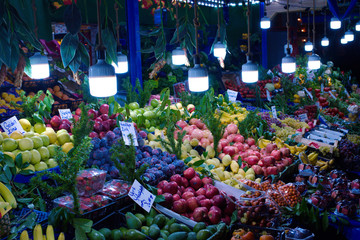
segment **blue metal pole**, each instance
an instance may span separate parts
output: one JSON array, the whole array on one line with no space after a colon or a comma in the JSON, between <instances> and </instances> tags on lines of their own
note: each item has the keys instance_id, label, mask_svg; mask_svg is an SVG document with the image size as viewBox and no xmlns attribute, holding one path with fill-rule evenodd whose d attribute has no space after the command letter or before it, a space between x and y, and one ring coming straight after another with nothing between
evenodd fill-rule
<instances>
[{"instance_id":1,"label":"blue metal pole","mask_svg":"<svg viewBox=\"0 0 360 240\"><path fill-rule=\"evenodd\" d=\"M268 63L267 46L267 31L269 30L262 30L262 60L262 65L266 70ZM264 15L265 4L264 2L260 2L260 19L265 16Z\"/></svg>"},{"instance_id":2,"label":"blue metal pole","mask_svg":"<svg viewBox=\"0 0 360 240\"><path fill-rule=\"evenodd\" d=\"M142 77L141 54L140 34L139 13L139 2L136 0L126 0L126 5L127 27L128 36L129 54L129 67L130 79L133 86L136 86L136 81L138 78L142 86Z\"/></svg>"}]
</instances>

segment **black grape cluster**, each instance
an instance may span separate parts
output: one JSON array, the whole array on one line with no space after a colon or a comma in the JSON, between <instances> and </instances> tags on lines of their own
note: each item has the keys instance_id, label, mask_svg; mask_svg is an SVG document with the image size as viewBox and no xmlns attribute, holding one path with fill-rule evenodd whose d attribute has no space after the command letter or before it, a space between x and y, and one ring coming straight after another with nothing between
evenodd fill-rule
<instances>
[{"instance_id":1,"label":"black grape cluster","mask_svg":"<svg viewBox=\"0 0 360 240\"><path fill-rule=\"evenodd\" d=\"M342 139L339 143L338 147L340 156L338 160L340 164L339 165L345 169L349 169L357 171L360 171L360 146L353 143L347 139Z\"/></svg>"}]
</instances>

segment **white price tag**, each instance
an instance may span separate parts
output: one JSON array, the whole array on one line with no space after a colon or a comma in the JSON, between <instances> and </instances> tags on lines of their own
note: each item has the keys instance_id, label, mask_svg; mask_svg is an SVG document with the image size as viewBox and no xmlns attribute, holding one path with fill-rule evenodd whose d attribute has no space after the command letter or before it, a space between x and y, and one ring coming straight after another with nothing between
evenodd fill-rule
<instances>
[{"instance_id":1,"label":"white price tag","mask_svg":"<svg viewBox=\"0 0 360 240\"><path fill-rule=\"evenodd\" d=\"M318 101L314 104L318 107L316 108L320 108L320 105Z\"/></svg>"},{"instance_id":2,"label":"white price tag","mask_svg":"<svg viewBox=\"0 0 360 240\"><path fill-rule=\"evenodd\" d=\"M70 110L71 109L58 109L59 113L61 119L68 119L68 120L73 118L72 114Z\"/></svg>"},{"instance_id":3,"label":"white price tag","mask_svg":"<svg viewBox=\"0 0 360 240\"><path fill-rule=\"evenodd\" d=\"M20 131L22 134L25 133L21 125L15 115L9 119L1 123L1 126L5 132L9 135L15 131Z\"/></svg>"},{"instance_id":4,"label":"white price tag","mask_svg":"<svg viewBox=\"0 0 360 240\"><path fill-rule=\"evenodd\" d=\"M147 190L136 180L135 180L128 194L129 197L133 200L146 211L149 212L151 212L150 211L155 199L155 195L154 195Z\"/></svg>"},{"instance_id":5,"label":"white price tag","mask_svg":"<svg viewBox=\"0 0 360 240\"><path fill-rule=\"evenodd\" d=\"M227 93L229 97L229 101L232 102L236 102L237 97L238 93L238 92L231 90L227 90Z\"/></svg>"},{"instance_id":6,"label":"white price tag","mask_svg":"<svg viewBox=\"0 0 360 240\"><path fill-rule=\"evenodd\" d=\"M346 95L347 95L348 98L350 98L349 91L348 93L347 89L344 90Z\"/></svg>"},{"instance_id":7,"label":"white price tag","mask_svg":"<svg viewBox=\"0 0 360 240\"><path fill-rule=\"evenodd\" d=\"M330 94L332 98L336 99L336 98L332 91L329 91L329 95Z\"/></svg>"},{"instance_id":8,"label":"white price tag","mask_svg":"<svg viewBox=\"0 0 360 240\"><path fill-rule=\"evenodd\" d=\"M131 137L133 140L134 146L138 146L137 137L136 139L136 134L134 126L132 122L129 122L119 121L120 127L122 132L122 136L124 140L126 146L127 145L131 145Z\"/></svg>"},{"instance_id":9,"label":"white price tag","mask_svg":"<svg viewBox=\"0 0 360 240\"><path fill-rule=\"evenodd\" d=\"M324 86L325 85L321 84L321 92L324 92Z\"/></svg>"},{"instance_id":10,"label":"white price tag","mask_svg":"<svg viewBox=\"0 0 360 240\"><path fill-rule=\"evenodd\" d=\"M304 90L308 95L311 99L312 100L313 100L313 96L312 93L310 93L305 87Z\"/></svg>"},{"instance_id":11,"label":"white price tag","mask_svg":"<svg viewBox=\"0 0 360 240\"><path fill-rule=\"evenodd\" d=\"M273 118L277 118L277 114L276 107L274 106L271 107Z\"/></svg>"},{"instance_id":12,"label":"white price tag","mask_svg":"<svg viewBox=\"0 0 360 240\"><path fill-rule=\"evenodd\" d=\"M266 89L267 100L270 102L271 101L271 97L270 93L268 89Z\"/></svg>"},{"instance_id":13,"label":"white price tag","mask_svg":"<svg viewBox=\"0 0 360 240\"><path fill-rule=\"evenodd\" d=\"M164 133L162 129L161 134L161 138L164 139L165 139Z\"/></svg>"},{"instance_id":14,"label":"white price tag","mask_svg":"<svg viewBox=\"0 0 360 240\"><path fill-rule=\"evenodd\" d=\"M308 120L307 114L300 114L299 117L302 122L306 122L304 121Z\"/></svg>"},{"instance_id":15,"label":"white price tag","mask_svg":"<svg viewBox=\"0 0 360 240\"><path fill-rule=\"evenodd\" d=\"M56 65L54 65L54 69L62 73L63 73L67 72L65 70L61 68Z\"/></svg>"}]
</instances>

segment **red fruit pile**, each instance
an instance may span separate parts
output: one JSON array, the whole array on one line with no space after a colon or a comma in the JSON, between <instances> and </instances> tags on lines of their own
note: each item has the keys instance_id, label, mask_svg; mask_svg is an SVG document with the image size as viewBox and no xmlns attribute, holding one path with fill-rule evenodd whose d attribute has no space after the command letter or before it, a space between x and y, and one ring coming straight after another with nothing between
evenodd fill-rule
<instances>
[{"instance_id":1,"label":"red fruit pile","mask_svg":"<svg viewBox=\"0 0 360 240\"><path fill-rule=\"evenodd\" d=\"M326 115L333 116L333 117L336 116L339 118L345 119L345 116L343 112L339 111L339 109L335 107L333 108L329 108L325 109L323 113Z\"/></svg>"},{"instance_id":2,"label":"red fruit pile","mask_svg":"<svg viewBox=\"0 0 360 240\"><path fill-rule=\"evenodd\" d=\"M130 189L130 185L127 183L120 180L116 180L114 179L106 183L100 193L109 197L113 199L115 199L122 196L127 194L128 193Z\"/></svg>"},{"instance_id":3,"label":"red fruit pile","mask_svg":"<svg viewBox=\"0 0 360 240\"><path fill-rule=\"evenodd\" d=\"M65 119L61 119L60 116L56 115L51 118L51 120L47 123L47 127L51 127L52 128L56 131L63 129L67 130L70 133L72 129L73 125L72 124L69 120Z\"/></svg>"},{"instance_id":4,"label":"red fruit pile","mask_svg":"<svg viewBox=\"0 0 360 240\"><path fill-rule=\"evenodd\" d=\"M97 137L101 138L105 137L106 133L109 131L113 130L116 126L117 125L116 120L118 114L114 114L110 116L108 115L109 111L109 105L107 104L103 104L102 106L101 104L99 111L97 111L93 109L88 110L88 116L95 122L93 132L91 132L89 136L92 138Z\"/></svg>"},{"instance_id":5,"label":"red fruit pile","mask_svg":"<svg viewBox=\"0 0 360 240\"><path fill-rule=\"evenodd\" d=\"M97 169L88 169L80 171L76 179L77 183L77 187L79 196L83 196L87 197L91 196L96 193L103 189L106 177L106 171L101 170Z\"/></svg>"},{"instance_id":6,"label":"red fruit pile","mask_svg":"<svg viewBox=\"0 0 360 240\"><path fill-rule=\"evenodd\" d=\"M214 186L211 178L206 177L202 179L198 175L193 168L189 168L184 171L183 176L177 174L172 176L169 182L165 180L162 181L157 185L158 189L158 195L163 195L165 198L164 206L172 209L173 211L191 219L197 222L206 222L210 224L216 224L222 221L230 225L231 216L235 209L234 203L220 194L219 190Z\"/></svg>"}]
</instances>

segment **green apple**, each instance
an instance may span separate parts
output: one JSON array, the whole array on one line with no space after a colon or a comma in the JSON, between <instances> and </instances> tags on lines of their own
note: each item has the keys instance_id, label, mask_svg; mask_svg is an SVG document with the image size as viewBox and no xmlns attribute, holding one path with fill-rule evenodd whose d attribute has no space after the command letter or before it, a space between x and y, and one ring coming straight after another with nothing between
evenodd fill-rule
<instances>
[{"instance_id":1,"label":"green apple","mask_svg":"<svg viewBox=\"0 0 360 240\"><path fill-rule=\"evenodd\" d=\"M74 135L71 135L70 138L70 140L73 144L74 142Z\"/></svg>"},{"instance_id":2,"label":"green apple","mask_svg":"<svg viewBox=\"0 0 360 240\"><path fill-rule=\"evenodd\" d=\"M34 132L25 132L24 135L24 137L30 138L36 135L35 134Z\"/></svg>"},{"instance_id":3,"label":"green apple","mask_svg":"<svg viewBox=\"0 0 360 240\"><path fill-rule=\"evenodd\" d=\"M58 146L54 144L50 144L52 145L47 146L47 150L48 148L50 158L53 158L56 154L56 153Z\"/></svg>"},{"instance_id":4,"label":"green apple","mask_svg":"<svg viewBox=\"0 0 360 240\"><path fill-rule=\"evenodd\" d=\"M13 153L15 157L21 152L19 149L17 149L11 152Z\"/></svg>"},{"instance_id":5,"label":"green apple","mask_svg":"<svg viewBox=\"0 0 360 240\"><path fill-rule=\"evenodd\" d=\"M59 133L58 138L59 144L62 145L66 143L66 142L70 142L70 135L66 132L64 132L60 134Z\"/></svg>"},{"instance_id":6,"label":"green apple","mask_svg":"<svg viewBox=\"0 0 360 240\"><path fill-rule=\"evenodd\" d=\"M35 136L31 138L34 144L34 148L39 148L43 146L43 142L40 136Z\"/></svg>"},{"instance_id":7,"label":"green apple","mask_svg":"<svg viewBox=\"0 0 360 240\"><path fill-rule=\"evenodd\" d=\"M152 111L153 109L153 107L151 106L147 106L143 108L146 110L144 111Z\"/></svg>"},{"instance_id":8,"label":"green apple","mask_svg":"<svg viewBox=\"0 0 360 240\"><path fill-rule=\"evenodd\" d=\"M44 162L40 162L38 163L33 167L35 167L35 171L42 171L48 169L48 167L46 163Z\"/></svg>"},{"instance_id":9,"label":"green apple","mask_svg":"<svg viewBox=\"0 0 360 240\"><path fill-rule=\"evenodd\" d=\"M46 161L44 160L48 160L50 156L49 151L46 147L42 146L44 147L41 147L37 149L39 152L41 156L41 160Z\"/></svg>"},{"instance_id":10,"label":"green apple","mask_svg":"<svg viewBox=\"0 0 360 240\"><path fill-rule=\"evenodd\" d=\"M134 121L136 121L138 118L138 116L135 111L132 111L130 114L131 119Z\"/></svg>"},{"instance_id":11,"label":"green apple","mask_svg":"<svg viewBox=\"0 0 360 240\"><path fill-rule=\"evenodd\" d=\"M159 106L159 101L155 99L152 99L150 104L151 104L152 107L157 108L155 107Z\"/></svg>"},{"instance_id":12,"label":"green apple","mask_svg":"<svg viewBox=\"0 0 360 240\"><path fill-rule=\"evenodd\" d=\"M154 112L152 111L147 111L142 115L147 119L152 119L156 116Z\"/></svg>"},{"instance_id":13,"label":"green apple","mask_svg":"<svg viewBox=\"0 0 360 240\"><path fill-rule=\"evenodd\" d=\"M48 136L44 134L45 135L39 135L39 136L41 139L43 143L43 146L48 146L50 144L50 140Z\"/></svg>"},{"instance_id":14,"label":"green apple","mask_svg":"<svg viewBox=\"0 0 360 240\"><path fill-rule=\"evenodd\" d=\"M148 128L151 126L150 121L147 119L145 119L145 127Z\"/></svg>"},{"instance_id":15,"label":"green apple","mask_svg":"<svg viewBox=\"0 0 360 240\"><path fill-rule=\"evenodd\" d=\"M57 133L57 137L58 136L63 133L68 133L66 129L62 129L58 131L57 131L56 135Z\"/></svg>"},{"instance_id":16,"label":"green apple","mask_svg":"<svg viewBox=\"0 0 360 240\"><path fill-rule=\"evenodd\" d=\"M133 102L129 104L129 108L132 110L139 109L140 107L138 103L137 102Z\"/></svg>"},{"instance_id":17,"label":"green apple","mask_svg":"<svg viewBox=\"0 0 360 240\"><path fill-rule=\"evenodd\" d=\"M23 169L24 170L30 170L34 172L35 172L35 168L31 163L29 166Z\"/></svg>"},{"instance_id":18,"label":"green apple","mask_svg":"<svg viewBox=\"0 0 360 240\"><path fill-rule=\"evenodd\" d=\"M34 132L39 133L39 134L45 131L46 129L46 125L42 123L36 123L34 126Z\"/></svg>"},{"instance_id":19,"label":"green apple","mask_svg":"<svg viewBox=\"0 0 360 240\"><path fill-rule=\"evenodd\" d=\"M32 155L31 164L35 165L36 164L40 162L41 160L41 155L38 150L34 149L30 151Z\"/></svg>"},{"instance_id":20,"label":"green apple","mask_svg":"<svg viewBox=\"0 0 360 240\"><path fill-rule=\"evenodd\" d=\"M34 141L33 143L32 139L28 138L22 138L24 139L20 139L19 144L19 146L20 150L24 151L26 150L30 150L34 148Z\"/></svg>"},{"instance_id":21,"label":"green apple","mask_svg":"<svg viewBox=\"0 0 360 240\"><path fill-rule=\"evenodd\" d=\"M26 151L21 152L22 159L22 163L26 163L26 162L30 163L32 160L32 153L30 151L26 150Z\"/></svg>"},{"instance_id":22,"label":"green apple","mask_svg":"<svg viewBox=\"0 0 360 240\"><path fill-rule=\"evenodd\" d=\"M47 164L49 168L53 168L59 165L57 163L53 158L50 158L47 162L46 160L46 164Z\"/></svg>"},{"instance_id":23,"label":"green apple","mask_svg":"<svg viewBox=\"0 0 360 240\"><path fill-rule=\"evenodd\" d=\"M17 149L18 145L17 141L13 139L9 138L7 138L3 140L3 145L2 143L3 149L3 151L15 151L13 150Z\"/></svg>"}]
</instances>

